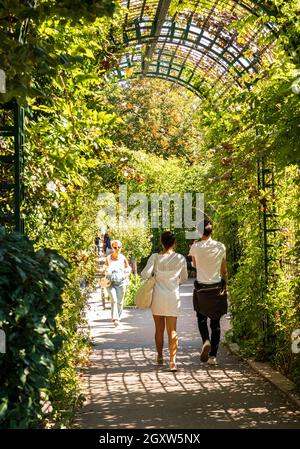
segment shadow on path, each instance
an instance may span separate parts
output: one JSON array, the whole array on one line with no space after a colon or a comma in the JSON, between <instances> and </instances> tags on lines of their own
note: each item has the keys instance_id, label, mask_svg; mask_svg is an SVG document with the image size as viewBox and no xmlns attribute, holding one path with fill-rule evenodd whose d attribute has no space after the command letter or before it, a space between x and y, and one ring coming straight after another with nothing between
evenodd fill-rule
<instances>
[{"instance_id":1,"label":"shadow on path","mask_svg":"<svg viewBox=\"0 0 300 449\"><path fill-rule=\"evenodd\" d=\"M125 309L123 321L119 327L113 328L110 317L110 309L102 310L101 302L98 293L93 294L90 301L90 308L87 312L90 329L94 344L90 367L84 377L83 388L87 401L76 417L73 428L117 429L124 428L157 429L252 428L300 428L300 410L274 387L259 376L244 362L232 355L222 346L219 351L217 368L199 362L199 349L201 343L191 299L192 279L181 287L182 314L178 322L179 348L178 357L178 371L174 373L168 372L167 365L158 368L155 364L154 328L151 312L147 310ZM229 327L229 320L226 315L222 319L222 335ZM167 363L167 349L164 356Z\"/></svg>"}]
</instances>

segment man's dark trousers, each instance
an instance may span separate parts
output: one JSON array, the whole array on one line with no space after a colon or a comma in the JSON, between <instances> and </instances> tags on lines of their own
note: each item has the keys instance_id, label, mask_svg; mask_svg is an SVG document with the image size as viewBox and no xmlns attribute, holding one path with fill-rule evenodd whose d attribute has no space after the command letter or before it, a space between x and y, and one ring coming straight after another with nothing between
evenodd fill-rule
<instances>
[{"instance_id":1,"label":"man's dark trousers","mask_svg":"<svg viewBox=\"0 0 300 449\"><path fill-rule=\"evenodd\" d=\"M216 357L219 345L221 332L220 325L220 319L210 319L211 337L210 339L209 334L209 332L207 324L207 317L201 314L202 313L197 313L198 327L202 338L203 344L206 340L210 340L211 344L211 350L209 354L209 356Z\"/></svg>"}]
</instances>

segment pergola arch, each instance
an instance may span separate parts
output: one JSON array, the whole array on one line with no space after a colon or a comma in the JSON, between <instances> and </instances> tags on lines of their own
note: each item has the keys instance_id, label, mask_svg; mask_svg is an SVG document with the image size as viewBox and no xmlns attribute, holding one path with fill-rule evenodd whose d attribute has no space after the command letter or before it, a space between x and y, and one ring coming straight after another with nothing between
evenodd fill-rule
<instances>
[{"instance_id":1,"label":"pergola arch","mask_svg":"<svg viewBox=\"0 0 300 449\"><path fill-rule=\"evenodd\" d=\"M265 58L272 63L272 49L277 39L277 31L275 26L269 19L270 12L261 0L191 0L176 6L176 2L172 0L121 0L125 10L121 36L113 29L112 34L122 50L118 73L121 78L125 75L124 70L130 66L136 76L167 77L181 85L184 85L200 96L199 87L208 82L214 87L220 96L231 91L233 86L244 88L249 86L249 78L254 80L261 69ZM239 34L232 25L243 22L247 23L247 33Z\"/></svg>"},{"instance_id":2,"label":"pergola arch","mask_svg":"<svg viewBox=\"0 0 300 449\"><path fill-rule=\"evenodd\" d=\"M173 84L175 83L180 86L183 87L191 92L199 98L204 99L204 95L198 90L193 89L192 86L188 85L188 84L181 81L178 82L176 78L169 75L157 74L146 73L142 74L137 72L133 74L132 78L138 78L142 75L143 78L156 79L161 79L161 80L169 82ZM124 81L121 76L120 77L120 81Z\"/></svg>"},{"instance_id":3,"label":"pergola arch","mask_svg":"<svg viewBox=\"0 0 300 449\"><path fill-rule=\"evenodd\" d=\"M159 78L164 77L172 79L175 82L188 88L193 91L196 95L201 96L201 92L198 87L204 83L209 83L209 79L202 78L201 82L197 80L197 68L203 71L205 76L210 71L210 75L214 71L217 76L221 77L223 71L226 71L226 64L217 59L217 55L206 53L199 47L194 51L199 57L198 64L195 66L190 58L186 58L186 51L194 48L188 44L188 41L182 42L181 47L185 51L175 57L171 47L177 44L171 43L161 51L158 44L165 44L163 40L158 39L157 55L157 59L148 65L146 71L142 66L142 52L136 52L132 54L126 53L120 60L118 68L118 73L121 79L126 75L121 71L128 68L134 68L135 76L155 77ZM234 73L228 73L228 77L230 82L242 88L242 85L239 73L233 68ZM182 75L184 71L187 75L186 79ZM254 73L259 73L255 68ZM130 49L134 47L127 47ZM170 59L171 64L168 63ZM205 56L205 62L203 59Z\"/></svg>"}]
</instances>

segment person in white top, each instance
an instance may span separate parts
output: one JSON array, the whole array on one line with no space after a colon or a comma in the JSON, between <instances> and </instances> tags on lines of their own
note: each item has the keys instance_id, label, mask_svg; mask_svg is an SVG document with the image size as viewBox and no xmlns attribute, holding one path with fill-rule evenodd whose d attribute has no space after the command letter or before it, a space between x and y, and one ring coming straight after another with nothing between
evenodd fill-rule
<instances>
[{"instance_id":1,"label":"person in white top","mask_svg":"<svg viewBox=\"0 0 300 449\"><path fill-rule=\"evenodd\" d=\"M126 281L131 271L129 264L125 256L121 252L122 243L118 240L113 240L111 243L112 250L112 254L108 255L105 262L106 270L106 275L111 283L107 290L111 299L111 315L114 326L118 326L121 319L123 308L123 303L125 295L126 289Z\"/></svg>"},{"instance_id":2,"label":"person in white top","mask_svg":"<svg viewBox=\"0 0 300 449\"><path fill-rule=\"evenodd\" d=\"M171 232L167 231L162 233L161 238L161 243L163 247L163 251L158 254L152 254L148 260L146 267L142 270L141 275L144 279L150 278L154 273L155 279L155 283L153 291L153 299L151 308L155 325L155 340L157 352L157 365L163 365L163 343L165 326L168 334L169 350L169 365L170 371L176 371L176 357L178 345L178 338L176 330L177 318L180 313L180 305L179 284L185 282L188 277L186 261L184 256L175 252L174 248L175 244L175 237Z\"/></svg>"},{"instance_id":3,"label":"person in white top","mask_svg":"<svg viewBox=\"0 0 300 449\"><path fill-rule=\"evenodd\" d=\"M190 251L192 258L192 262L196 270L197 275L194 288L205 289L214 287L226 289L227 279L226 256L226 249L223 243L212 239L212 223L210 219L205 219L203 225L203 233L200 241L194 243ZM198 327L203 343L200 359L203 362L207 362L212 365L217 365L216 358L220 340L220 318L216 319L210 319L211 335L211 340L209 334L207 323L207 316L197 312Z\"/></svg>"}]
</instances>

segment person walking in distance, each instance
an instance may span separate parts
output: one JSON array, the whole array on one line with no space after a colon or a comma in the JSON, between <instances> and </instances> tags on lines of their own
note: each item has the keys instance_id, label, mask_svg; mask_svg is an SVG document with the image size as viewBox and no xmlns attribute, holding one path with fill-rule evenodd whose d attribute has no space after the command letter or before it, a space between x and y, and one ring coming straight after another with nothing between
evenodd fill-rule
<instances>
[{"instance_id":1,"label":"person walking in distance","mask_svg":"<svg viewBox=\"0 0 300 449\"><path fill-rule=\"evenodd\" d=\"M111 284L106 288L111 299L111 316L112 322L115 327L118 326L122 316L124 298L125 296L128 277L131 271L129 264L126 257L121 253L122 243L118 240L111 241L112 253L108 255L105 261L106 275Z\"/></svg>"},{"instance_id":2,"label":"person walking in distance","mask_svg":"<svg viewBox=\"0 0 300 449\"><path fill-rule=\"evenodd\" d=\"M101 239L98 233L97 233L94 240L96 252L99 256L100 254L101 247L100 249L100 247Z\"/></svg>"},{"instance_id":3,"label":"person walking in distance","mask_svg":"<svg viewBox=\"0 0 300 449\"><path fill-rule=\"evenodd\" d=\"M176 361L176 357L178 345L178 338L176 330L177 318L180 313L180 305L179 284L187 280L188 276L187 271L186 261L184 256L175 252L175 237L171 232L167 231L162 233L161 237L162 251L151 255L146 266L141 273L142 278L146 279L151 277L154 273L155 279L155 283L153 293L153 298L151 308L155 325L155 340L157 352L157 365L163 365L163 348L164 332L166 327L168 336L169 348L169 367L170 371L177 371Z\"/></svg>"},{"instance_id":4,"label":"person walking in distance","mask_svg":"<svg viewBox=\"0 0 300 449\"><path fill-rule=\"evenodd\" d=\"M194 301L194 307L196 311L199 331L203 342L203 345L200 357L201 362L207 362L211 365L217 365L216 358L219 346L221 332L220 327L220 319L223 314L227 312L227 297L226 293L227 279L226 256L226 249L223 243L212 239L211 234L212 234L213 226L210 219L204 219L203 226L203 233L200 241L195 242L191 248L192 262L196 270L196 280L194 284L195 288L193 297ZM209 337L207 322L210 317L211 338Z\"/></svg>"},{"instance_id":5,"label":"person walking in distance","mask_svg":"<svg viewBox=\"0 0 300 449\"><path fill-rule=\"evenodd\" d=\"M111 243L111 240L108 231L108 227L107 230L104 235L103 240L103 251L104 255L109 256L113 251Z\"/></svg>"}]
</instances>

